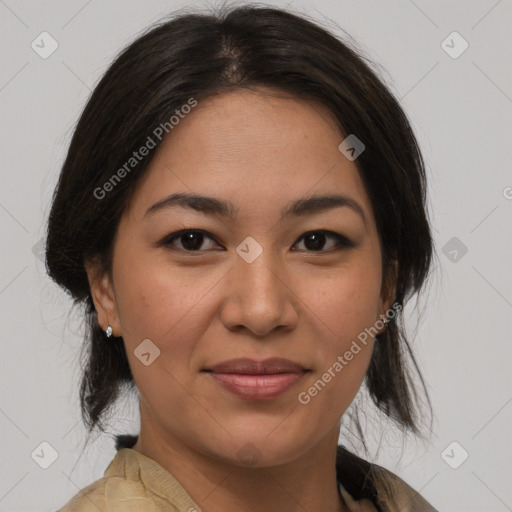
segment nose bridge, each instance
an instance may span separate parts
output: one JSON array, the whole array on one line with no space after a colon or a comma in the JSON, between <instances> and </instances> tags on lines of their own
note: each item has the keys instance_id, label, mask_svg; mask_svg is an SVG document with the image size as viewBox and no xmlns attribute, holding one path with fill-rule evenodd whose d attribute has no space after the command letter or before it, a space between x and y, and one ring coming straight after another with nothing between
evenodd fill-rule
<instances>
[{"instance_id":1,"label":"nose bridge","mask_svg":"<svg viewBox=\"0 0 512 512\"><path fill-rule=\"evenodd\" d=\"M256 334L263 335L278 326L292 326L297 318L296 312L293 306L293 294L286 282L284 262L280 262L278 256L269 249L265 249L253 239L246 240L237 247L237 256L235 260L227 298L227 304L223 312L223 319L227 327L244 326Z\"/></svg>"},{"instance_id":2,"label":"nose bridge","mask_svg":"<svg viewBox=\"0 0 512 512\"><path fill-rule=\"evenodd\" d=\"M277 295L282 294L281 285L280 266L272 255L267 254L266 256L260 255L254 262L249 263L238 261L237 264L240 269L239 275L242 282L245 282L249 296L257 297L261 295L266 296L275 300Z\"/></svg>"},{"instance_id":3,"label":"nose bridge","mask_svg":"<svg viewBox=\"0 0 512 512\"><path fill-rule=\"evenodd\" d=\"M280 264L275 256L269 248L259 254L254 260L249 262L241 256L237 259L236 263L238 279L240 279L241 290L246 306L254 302L252 307L256 307L268 309L277 308L282 299L283 292L281 278L278 273L283 272Z\"/></svg>"}]
</instances>

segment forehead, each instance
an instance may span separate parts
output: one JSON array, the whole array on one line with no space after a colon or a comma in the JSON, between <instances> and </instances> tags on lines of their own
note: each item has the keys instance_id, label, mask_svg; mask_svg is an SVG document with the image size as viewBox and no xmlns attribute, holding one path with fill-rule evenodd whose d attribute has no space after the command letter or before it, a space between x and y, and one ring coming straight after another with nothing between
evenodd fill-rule
<instances>
[{"instance_id":1,"label":"forehead","mask_svg":"<svg viewBox=\"0 0 512 512\"><path fill-rule=\"evenodd\" d=\"M349 195L360 203L370 217L371 206L355 163L348 159L337 149L343 138L334 118L327 109L315 103L256 91L239 90L203 100L173 128L161 144L133 198L132 208L140 212L166 195L176 192L192 193L223 198L239 206L240 214L257 215L269 214L274 204L280 206L305 195L335 193Z\"/></svg>"}]
</instances>

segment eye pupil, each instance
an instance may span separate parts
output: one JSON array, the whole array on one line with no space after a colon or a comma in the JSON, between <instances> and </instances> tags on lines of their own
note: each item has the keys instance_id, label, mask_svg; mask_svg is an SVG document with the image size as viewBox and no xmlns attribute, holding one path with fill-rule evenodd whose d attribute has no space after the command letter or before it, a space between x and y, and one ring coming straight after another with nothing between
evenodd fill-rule
<instances>
[{"instance_id":1,"label":"eye pupil","mask_svg":"<svg viewBox=\"0 0 512 512\"><path fill-rule=\"evenodd\" d=\"M203 234L196 232L189 232L181 235L182 243L183 247L188 250L198 250L201 246L203 242Z\"/></svg>"},{"instance_id":2,"label":"eye pupil","mask_svg":"<svg viewBox=\"0 0 512 512\"><path fill-rule=\"evenodd\" d=\"M313 233L306 236L304 241L306 246L308 250L318 250L322 249L325 243L325 235L321 233L315 234L317 233ZM308 240L313 242L308 244Z\"/></svg>"}]
</instances>

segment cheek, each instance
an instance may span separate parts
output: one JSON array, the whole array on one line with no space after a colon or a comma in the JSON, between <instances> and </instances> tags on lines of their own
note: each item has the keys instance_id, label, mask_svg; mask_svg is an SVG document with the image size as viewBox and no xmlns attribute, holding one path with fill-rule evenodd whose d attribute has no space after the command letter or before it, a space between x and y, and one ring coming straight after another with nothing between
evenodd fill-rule
<instances>
[{"instance_id":1,"label":"cheek","mask_svg":"<svg viewBox=\"0 0 512 512\"><path fill-rule=\"evenodd\" d=\"M316 287L316 292L309 295L307 304L314 313L312 317L316 326L315 330L321 342L316 345L315 352L317 364L314 372L307 384L297 391L297 399L306 414L306 421L313 432L335 423L344 414L363 383L372 356L374 340L364 330L373 325L376 319L375 314L378 304L380 288L369 272L361 273L353 272L348 275L330 279L321 287Z\"/></svg>"},{"instance_id":2,"label":"cheek","mask_svg":"<svg viewBox=\"0 0 512 512\"><path fill-rule=\"evenodd\" d=\"M344 349L345 345L374 323L377 319L380 301L381 277L378 267L362 263L333 272L329 275L315 281L315 286L304 292L305 302L313 314L330 334L326 339L331 341L328 348Z\"/></svg>"},{"instance_id":3,"label":"cheek","mask_svg":"<svg viewBox=\"0 0 512 512\"><path fill-rule=\"evenodd\" d=\"M327 279L317 279L314 290L310 290L305 299L308 309L312 312L311 318L316 326L314 330L323 341L315 346L318 365L316 378L321 380L309 394L313 396L321 390L325 400L337 400L341 406L340 400L348 405L362 383L370 361L373 348L373 337L368 334L368 329L376 323L380 296L380 273L370 266L354 266L345 271L334 274Z\"/></svg>"},{"instance_id":4,"label":"cheek","mask_svg":"<svg viewBox=\"0 0 512 512\"><path fill-rule=\"evenodd\" d=\"M187 373L196 344L201 337L208 314L201 299L212 285L208 286L210 279L202 280L191 279L175 268L150 265L140 265L140 259L138 264L125 267L131 278L123 280L117 290L118 302L118 311L123 331L123 337L129 362L135 382L142 396L160 410L166 410L173 399L175 407L180 406L179 398L183 393L183 386L187 381ZM150 354L144 363L144 353ZM164 385L166 392L161 392Z\"/></svg>"},{"instance_id":5,"label":"cheek","mask_svg":"<svg viewBox=\"0 0 512 512\"><path fill-rule=\"evenodd\" d=\"M185 269L169 265L167 261L154 260L144 265L143 257L133 254L132 258L126 258L117 265L118 281L119 285L116 289L119 316L123 331L123 337L132 373L141 394L153 400L158 400L158 395L177 398L181 395L190 378L189 371L196 350L215 313L215 309L212 300L214 288L225 272L221 269L205 271L197 267ZM149 351L139 348L149 346L150 358L153 361L153 353L159 354L148 367L138 356ZM162 382L168 391L162 395ZM145 340L150 340L146 345L140 345Z\"/></svg>"},{"instance_id":6,"label":"cheek","mask_svg":"<svg viewBox=\"0 0 512 512\"><path fill-rule=\"evenodd\" d=\"M169 337L173 339L172 332L181 332L199 323L201 316L197 314L201 309L201 304L208 292L222 276L221 269L206 271L197 267L184 268L168 262L164 254L158 258L145 258L143 252L133 252L132 256L123 257L118 263L114 280L120 285L115 289L119 315L123 329L132 340L149 338L164 344Z\"/></svg>"}]
</instances>

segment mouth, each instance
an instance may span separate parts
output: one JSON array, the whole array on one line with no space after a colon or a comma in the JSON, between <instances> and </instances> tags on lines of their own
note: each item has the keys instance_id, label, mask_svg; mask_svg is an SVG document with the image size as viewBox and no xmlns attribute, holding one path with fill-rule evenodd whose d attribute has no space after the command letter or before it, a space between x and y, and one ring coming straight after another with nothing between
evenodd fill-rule
<instances>
[{"instance_id":1,"label":"mouth","mask_svg":"<svg viewBox=\"0 0 512 512\"><path fill-rule=\"evenodd\" d=\"M280 358L273 358L260 361L245 358L226 361L201 371L210 375L215 382L235 396L247 400L266 400L273 399L283 394L291 388L310 371L302 365L291 360Z\"/></svg>"}]
</instances>

